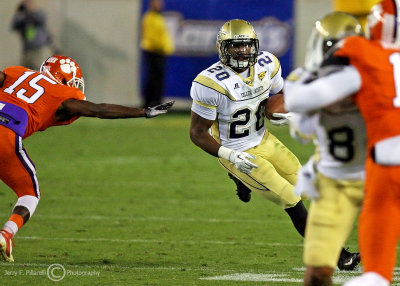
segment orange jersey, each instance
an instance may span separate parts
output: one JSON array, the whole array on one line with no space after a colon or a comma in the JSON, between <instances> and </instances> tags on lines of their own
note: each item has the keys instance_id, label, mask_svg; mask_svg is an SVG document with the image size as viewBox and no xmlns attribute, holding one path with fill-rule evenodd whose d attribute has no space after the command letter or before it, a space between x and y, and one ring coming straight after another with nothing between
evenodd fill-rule
<instances>
[{"instance_id":1,"label":"orange jersey","mask_svg":"<svg viewBox=\"0 0 400 286\"><path fill-rule=\"evenodd\" d=\"M23 137L25 138L37 131L42 131L51 126L60 125L66 125L71 123L79 117L74 117L66 121L56 122L55 115L61 103L70 98L80 100L84 100L85 96L78 88L70 87L60 84L41 73L19 66L5 68L4 72L6 76L3 85L0 89L0 102L10 103L25 110L28 117L26 128Z\"/></svg>"},{"instance_id":2,"label":"orange jersey","mask_svg":"<svg viewBox=\"0 0 400 286\"><path fill-rule=\"evenodd\" d=\"M335 52L335 56L344 57L349 59L351 64L358 70L362 80L362 84L360 90L354 95L354 99L362 114L367 128L368 149L372 148L377 142L400 134L400 50L383 48L379 42L371 41L359 36L345 38L342 47ZM396 90L396 84L399 91Z\"/></svg>"}]
</instances>

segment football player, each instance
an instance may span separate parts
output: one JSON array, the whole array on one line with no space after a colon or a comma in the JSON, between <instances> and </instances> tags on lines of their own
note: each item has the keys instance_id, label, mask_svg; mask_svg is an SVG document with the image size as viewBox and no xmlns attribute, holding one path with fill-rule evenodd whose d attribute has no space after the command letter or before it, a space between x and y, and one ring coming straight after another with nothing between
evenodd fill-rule
<instances>
[{"instance_id":1,"label":"football player","mask_svg":"<svg viewBox=\"0 0 400 286\"><path fill-rule=\"evenodd\" d=\"M95 117L107 119L144 117L151 118L167 112L174 102L169 102L153 107L143 109L104 103L98 104L85 100L84 89L84 82L80 66L71 58L59 55L54 55L46 60L37 72L21 66L9 67L0 72L0 144L2 152L0 154L0 179L16 193L18 199L8 220L0 231L0 251L6 262L13 262L12 249L12 239L17 232L29 219L34 213L41 196L36 170L23 145L23 139L28 137L37 131L42 131L52 126L66 125L71 123L80 117Z\"/></svg>"},{"instance_id":2,"label":"football player","mask_svg":"<svg viewBox=\"0 0 400 286\"><path fill-rule=\"evenodd\" d=\"M358 36L347 37L334 53L329 63L341 67L310 83L302 82L303 75L300 75L300 84L296 85L296 95L304 98L303 109L314 110L342 99L351 94L364 119L367 133L367 149L365 189L365 195L359 221L359 243L363 267L363 275L344 284L348 286L389 286L393 278L393 272L396 261L396 249L400 234L400 127L398 123L400 119L399 88L400 47L399 20L400 0L384 0L372 8L367 20L368 39Z\"/></svg>"},{"instance_id":3,"label":"football player","mask_svg":"<svg viewBox=\"0 0 400 286\"><path fill-rule=\"evenodd\" d=\"M299 173L298 181L294 191L299 194L305 192L311 200L305 235L303 258L307 268L304 279L304 286L332 285L332 275L343 246L351 231L362 202L364 181L364 168L366 149L366 134L364 122L356 106L350 98L311 112L300 107L307 101L297 91L295 82L297 73L305 73L303 69L298 69L289 76L285 84L284 97L288 110L303 113L294 113L290 125L292 135L305 143L311 138L315 138L316 152ZM357 19L350 15L342 12L331 12L316 22L309 41L308 50L306 55L305 68L309 73L308 82L335 71L333 67L318 69L322 63L323 57L331 52L334 45L340 40L351 35L361 35L363 31L361 26ZM360 254L353 256L354 261L360 262ZM312 100L319 101L319 95ZM325 92L321 88L320 93Z\"/></svg>"},{"instance_id":4,"label":"football player","mask_svg":"<svg viewBox=\"0 0 400 286\"><path fill-rule=\"evenodd\" d=\"M194 144L213 156L217 157L222 167L246 188L262 195L267 199L283 208L290 217L297 231L304 237L307 215L307 211L300 197L293 192L297 177L297 173L301 166L295 155L271 133L266 129L265 118L265 106L270 96L282 96L283 81L280 62L272 53L265 51L259 51L259 42L253 26L244 20L234 19L225 23L219 30L216 43L219 55L220 61L201 72L193 81L190 94L193 100L191 116L190 137ZM288 119L269 117L277 124L283 124ZM353 255L346 251L347 255L342 257L348 261ZM349 266L354 268L353 261Z\"/></svg>"}]
</instances>

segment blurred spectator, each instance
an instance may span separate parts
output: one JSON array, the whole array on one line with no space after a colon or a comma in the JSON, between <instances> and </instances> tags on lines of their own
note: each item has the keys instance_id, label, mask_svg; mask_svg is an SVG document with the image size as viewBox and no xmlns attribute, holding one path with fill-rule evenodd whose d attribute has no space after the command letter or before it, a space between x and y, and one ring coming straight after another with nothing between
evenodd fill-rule
<instances>
[{"instance_id":1,"label":"blurred spectator","mask_svg":"<svg viewBox=\"0 0 400 286\"><path fill-rule=\"evenodd\" d=\"M164 4L162 0L150 0L148 11L144 15L142 21L142 32L141 47L143 51L146 74L145 73L144 96L144 107L161 104L164 86L166 61L167 56L173 53L174 47L172 40L167 28L162 12Z\"/></svg>"},{"instance_id":2,"label":"blurred spectator","mask_svg":"<svg viewBox=\"0 0 400 286\"><path fill-rule=\"evenodd\" d=\"M50 43L50 35L46 28L46 16L44 12L36 8L33 0L24 0L19 5L11 23L12 29L16 31L20 34L22 40L23 46L21 61L21 65L22 65L31 69L38 70L41 64L47 57L51 56L52 53L49 47Z\"/></svg>"}]
</instances>

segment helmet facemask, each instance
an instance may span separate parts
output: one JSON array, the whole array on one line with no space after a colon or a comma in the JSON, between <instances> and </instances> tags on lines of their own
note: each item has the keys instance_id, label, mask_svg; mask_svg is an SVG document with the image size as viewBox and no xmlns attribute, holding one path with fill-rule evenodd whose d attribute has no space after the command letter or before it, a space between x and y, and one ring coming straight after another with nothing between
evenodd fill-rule
<instances>
[{"instance_id":1,"label":"helmet facemask","mask_svg":"<svg viewBox=\"0 0 400 286\"><path fill-rule=\"evenodd\" d=\"M246 68L255 64L258 55L258 51L259 47L258 39L241 39L239 40L228 40L222 41L221 46L221 62L230 67L239 69Z\"/></svg>"},{"instance_id":2,"label":"helmet facemask","mask_svg":"<svg viewBox=\"0 0 400 286\"><path fill-rule=\"evenodd\" d=\"M220 29L217 36L216 44L219 55L220 61L225 65L237 70L242 70L254 65L257 59L259 48L259 41L253 27L249 22L239 19L234 19L225 23Z\"/></svg>"},{"instance_id":3,"label":"helmet facemask","mask_svg":"<svg viewBox=\"0 0 400 286\"><path fill-rule=\"evenodd\" d=\"M83 78L78 78L74 76L73 77L73 78L69 80L66 84L66 85L71 87L75 87L79 89L84 93L84 82Z\"/></svg>"}]
</instances>

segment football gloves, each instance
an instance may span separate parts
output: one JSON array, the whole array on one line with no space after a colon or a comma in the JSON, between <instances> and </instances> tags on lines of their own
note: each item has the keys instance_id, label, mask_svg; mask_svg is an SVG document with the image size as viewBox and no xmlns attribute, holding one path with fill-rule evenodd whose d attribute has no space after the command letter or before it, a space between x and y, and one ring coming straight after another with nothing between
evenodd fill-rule
<instances>
[{"instance_id":1,"label":"football gloves","mask_svg":"<svg viewBox=\"0 0 400 286\"><path fill-rule=\"evenodd\" d=\"M303 198L303 199L308 198L314 201L320 197L320 195L315 185L316 176L314 168L314 156L311 156L308 162L302 166L298 173L298 177L297 182L294 189L294 193L299 196Z\"/></svg>"},{"instance_id":2,"label":"football gloves","mask_svg":"<svg viewBox=\"0 0 400 286\"><path fill-rule=\"evenodd\" d=\"M145 117L148 118L150 118L158 116L158 115L167 113L168 111L173 105L175 101L170 101L153 107L148 107L145 109L146 113Z\"/></svg>"},{"instance_id":3,"label":"football gloves","mask_svg":"<svg viewBox=\"0 0 400 286\"><path fill-rule=\"evenodd\" d=\"M259 167L255 164L253 163L248 159L254 159L257 157L248 153L234 150L232 150L223 146L221 146L218 151L218 155L219 157L227 160L234 164L235 167L240 171L247 174L250 174L253 169Z\"/></svg>"},{"instance_id":4,"label":"football gloves","mask_svg":"<svg viewBox=\"0 0 400 286\"><path fill-rule=\"evenodd\" d=\"M290 112L287 113L272 113L272 115L274 119L270 119L271 124L276 125L274 126L288 125L290 118L294 115Z\"/></svg>"}]
</instances>

